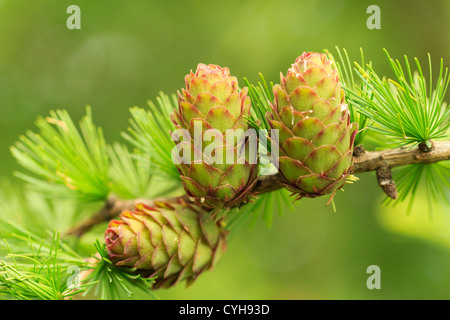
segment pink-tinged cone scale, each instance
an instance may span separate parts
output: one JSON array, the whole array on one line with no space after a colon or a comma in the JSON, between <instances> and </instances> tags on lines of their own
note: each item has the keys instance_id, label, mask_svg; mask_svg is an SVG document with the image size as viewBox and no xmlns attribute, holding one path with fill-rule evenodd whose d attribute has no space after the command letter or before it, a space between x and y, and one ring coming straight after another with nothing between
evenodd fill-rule
<instances>
[{"instance_id":1,"label":"pink-tinged cone scale","mask_svg":"<svg viewBox=\"0 0 450 320\"><path fill-rule=\"evenodd\" d=\"M298 57L285 76L281 74L280 84L274 86L275 99L267 116L270 126L274 129L278 129L279 146L279 171L283 177L282 184L289 190L296 194L298 198L307 197L311 198L328 194L334 194L346 181L352 162L353 144L358 127L356 123L350 123L350 116L348 108L344 100L344 92L341 87L337 70L325 54L306 52Z\"/></svg>"},{"instance_id":2,"label":"pink-tinged cone scale","mask_svg":"<svg viewBox=\"0 0 450 320\"><path fill-rule=\"evenodd\" d=\"M116 266L134 268L136 273L146 277L157 277L152 289L171 286L185 280L189 285L205 270L210 269L217 264L226 249L226 232L219 223L214 220L209 213L199 207L179 201L169 203L165 202L155 202L155 206L149 207L139 203L134 210L123 211L118 220L112 220L105 232L105 241L110 259Z\"/></svg>"},{"instance_id":3,"label":"pink-tinged cone scale","mask_svg":"<svg viewBox=\"0 0 450 320\"><path fill-rule=\"evenodd\" d=\"M248 128L246 117L250 115L251 104L246 89L240 90L236 78L231 76L228 68L222 68L216 65L199 64L195 73L191 71L185 78L185 87L178 94L178 109L170 116L177 130L184 130L190 134L190 140L178 144L179 152L172 155L178 159L177 167L186 193L198 203L208 209L237 207L249 200L249 195L257 180L257 163L250 160L251 155L247 152L242 155L239 151L242 145L246 152L249 148L247 140L235 138L227 140L226 131L230 129L237 131L245 132ZM191 151L187 157L180 149L183 145ZM205 138L207 131L213 131L215 138ZM211 161L212 156L216 157L223 154L222 161ZM195 137L195 127L201 128L200 136ZM228 152L234 155L226 159ZM201 139L200 145L196 139Z\"/></svg>"}]
</instances>

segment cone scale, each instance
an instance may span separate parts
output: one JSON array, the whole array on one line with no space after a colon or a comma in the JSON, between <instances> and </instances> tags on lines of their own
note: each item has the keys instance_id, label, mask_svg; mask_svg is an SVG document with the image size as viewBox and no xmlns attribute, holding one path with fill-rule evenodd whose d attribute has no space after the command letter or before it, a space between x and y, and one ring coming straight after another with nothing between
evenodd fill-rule
<instances>
[{"instance_id":1,"label":"cone scale","mask_svg":"<svg viewBox=\"0 0 450 320\"><path fill-rule=\"evenodd\" d=\"M344 101L344 92L341 87L337 70L325 54L304 52L287 71L286 77L282 73L280 83L273 87L275 99L267 116L268 121L272 129L278 129L279 165L279 171L283 178L282 184L299 198L306 197L312 198L328 194L334 194L345 182L352 164L353 145L358 125L350 122L350 116L348 108Z\"/></svg>"},{"instance_id":2,"label":"cone scale","mask_svg":"<svg viewBox=\"0 0 450 320\"><path fill-rule=\"evenodd\" d=\"M173 155L177 160L177 166L185 191L196 202L209 209L220 208L230 208L239 206L247 201L251 191L257 180L257 165L248 151L250 139L243 139L242 133L247 131L248 127L246 117L250 115L251 104L246 89L240 90L236 78L230 75L229 68L222 68L216 65L199 64L195 73L191 71L185 78L185 87L178 94L178 108L171 116L177 130L183 130L190 135L189 139L185 139L178 145L188 149L189 155L184 152L179 152ZM233 130L237 135L231 139L227 135L227 130ZM214 138L208 137L213 132ZM231 157L225 158L231 152Z\"/></svg>"},{"instance_id":3,"label":"cone scale","mask_svg":"<svg viewBox=\"0 0 450 320\"><path fill-rule=\"evenodd\" d=\"M210 269L217 264L226 249L226 233L220 224L206 211L196 206L188 204L181 200L175 202L157 202L151 207L141 204L137 205L135 209L122 212L119 219L111 221L105 233L105 241L110 259L116 266L135 268L137 273L145 277L157 277L152 289L164 287L169 287L185 280L190 285L205 270Z\"/></svg>"}]
</instances>

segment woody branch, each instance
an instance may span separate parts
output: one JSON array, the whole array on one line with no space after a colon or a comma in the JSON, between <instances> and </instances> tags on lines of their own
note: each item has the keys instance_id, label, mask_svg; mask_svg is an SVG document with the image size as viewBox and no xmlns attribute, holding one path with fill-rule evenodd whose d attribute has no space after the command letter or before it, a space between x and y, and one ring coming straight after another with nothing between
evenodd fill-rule
<instances>
[{"instance_id":1,"label":"woody branch","mask_svg":"<svg viewBox=\"0 0 450 320\"><path fill-rule=\"evenodd\" d=\"M433 142L431 149L420 146L413 148L404 147L379 151L366 151L361 148L355 149L354 162L350 170L351 173L360 173L372 171L376 171L378 181L380 186L387 195L395 199L396 195L395 183L392 179L390 169L395 167L413 164L429 164L447 160L450 160L450 141ZM123 200L110 197L103 208L94 215L68 231L67 235L81 236L97 224L110 220L117 216L123 211L129 209L133 209L136 204L142 202L147 204L151 204L153 200L143 199ZM282 188L282 185L278 183L282 179L279 173L274 175L260 177L255 187L255 192L261 194L273 191Z\"/></svg>"}]
</instances>

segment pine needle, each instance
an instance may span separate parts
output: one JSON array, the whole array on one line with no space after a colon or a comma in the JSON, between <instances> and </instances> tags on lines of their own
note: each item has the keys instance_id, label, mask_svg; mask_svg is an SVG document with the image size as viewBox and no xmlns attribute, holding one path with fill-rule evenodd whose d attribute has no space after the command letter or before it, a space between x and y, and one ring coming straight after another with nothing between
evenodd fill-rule
<instances>
[{"instance_id":1,"label":"pine needle","mask_svg":"<svg viewBox=\"0 0 450 320\"><path fill-rule=\"evenodd\" d=\"M138 107L131 108L130 112L132 116L128 133L122 133L122 136L145 155L150 157L153 168L153 173L176 182L181 183L178 171L172 160L171 152L175 145L171 138L170 133L174 130L174 126L170 120L170 115L176 105L176 96L172 94L172 102L168 96L161 92L156 104L150 101L148 111Z\"/></svg>"},{"instance_id":2,"label":"pine needle","mask_svg":"<svg viewBox=\"0 0 450 320\"><path fill-rule=\"evenodd\" d=\"M369 118L375 123L371 128L392 140L399 146L409 145L414 146L434 140L447 137L447 131L450 127L450 109L444 101L445 94L450 80L448 68L444 68L442 59L440 63L439 74L433 89L433 79L431 58L428 54L429 74L429 86L418 59L414 59L416 67L415 73L412 70L408 58L404 55L404 68L399 61L392 59L386 50L384 50L390 66L394 73L395 79L380 78L370 64L364 68L358 64L355 64L360 78L374 96L361 96L349 91L350 99L358 109L360 113Z\"/></svg>"},{"instance_id":3,"label":"pine needle","mask_svg":"<svg viewBox=\"0 0 450 320\"><path fill-rule=\"evenodd\" d=\"M109 165L104 137L101 129L96 127L93 123L91 109L86 107L86 116L80 121L80 132L76 127L66 110L59 110L50 112L50 116L46 118L39 118L36 123L39 130L38 134L30 132L20 138L10 150L16 159L29 173L16 172L17 176L25 181L36 190L53 197L75 199L81 202L89 202L106 199L109 192L108 183L108 173Z\"/></svg>"}]
</instances>

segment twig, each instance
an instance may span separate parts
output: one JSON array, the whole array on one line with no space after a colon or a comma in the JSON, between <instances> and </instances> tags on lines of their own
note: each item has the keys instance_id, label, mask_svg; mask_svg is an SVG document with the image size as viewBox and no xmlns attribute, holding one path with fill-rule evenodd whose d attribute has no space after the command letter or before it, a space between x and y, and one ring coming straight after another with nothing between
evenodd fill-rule
<instances>
[{"instance_id":1,"label":"twig","mask_svg":"<svg viewBox=\"0 0 450 320\"><path fill-rule=\"evenodd\" d=\"M380 151L365 151L360 147L357 148L358 151L354 158L354 163L350 170L353 173L360 173L374 171L383 167L392 168L405 165L425 163L429 164L441 161L450 160L450 141L446 141L442 142L434 142L431 151L423 152L417 147L413 148L404 147L395 149L391 149ZM278 182L281 178L279 174L271 176L265 176L261 177L255 187L256 191L260 193L266 193L283 187Z\"/></svg>"},{"instance_id":2,"label":"twig","mask_svg":"<svg viewBox=\"0 0 450 320\"><path fill-rule=\"evenodd\" d=\"M389 167L383 166L385 167L381 167L376 170L376 174L379 187L391 198L393 199L397 199L397 193L396 184L392 177L391 169Z\"/></svg>"},{"instance_id":3,"label":"twig","mask_svg":"<svg viewBox=\"0 0 450 320\"><path fill-rule=\"evenodd\" d=\"M112 196L107 199L105 205L97 213L80 223L80 224L69 230L65 234L66 236L73 235L79 237L88 231L94 226L101 223L108 221L116 217L125 210L133 208L139 203L143 203L147 205L153 205L153 200L144 199L140 199L124 200L118 199L114 196Z\"/></svg>"},{"instance_id":4,"label":"twig","mask_svg":"<svg viewBox=\"0 0 450 320\"><path fill-rule=\"evenodd\" d=\"M366 152L355 158L354 164L352 168L352 173L359 173L376 170L381 167L386 166L390 168L412 164L428 164L446 160L450 160L450 141L443 141L441 142L434 142L431 151L423 152L418 148L412 148L404 147L396 149L391 149L379 151Z\"/></svg>"},{"instance_id":5,"label":"twig","mask_svg":"<svg viewBox=\"0 0 450 320\"><path fill-rule=\"evenodd\" d=\"M390 169L394 167L412 164L428 164L446 160L450 160L450 141L434 142L431 148L424 149L421 147L411 148L405 147L380 151L365 151L362 147L358 147L358 152L354 154L354 163L350 170L351 173L361 173L371 171L377 171L380 186L390 197L395 199L397 195L395 188L395 183L390 175ZM66 235L75 235L79 237L96 225L112 219L125 210L134 208L137 203L143 203L151 205L154 201L144 199L122 200L113 198L109 198L103 208L93 216L67 232ZM280 174L260 177L255 186L255 192L261 194L273 191L282 188L282 185L277 182L281 180Z\"/></svg>"},{"instance_id":6,"label":"twig","mask_svg":"<svg viewBox=\"0 0 450 320\"><path fill-rule=\"evenodd\" d=\"M147 203L152 201L142 199L124 200L120 200L113 197L109 197L106 201L105 205L94 215L85 220L77 226L67 231L65 235L74 235L79 237L88 231L94 226L101 223L112 219L117 216L123 211L127 209L132 208L138 203L142 202Z\"/></svg>"},{"instance_id":7,"label":"twig","mask_svg":"<svg viewBox=\"0 0 450 320\"><path fill-rule=\"evenodd\" d=\"M104 206L96 213L73 228L66 231L65 235L68 236L72 235L79 237L88 231L93 227L98 224L108 221L118 216L122 212L126 210L133 209L137 204L142 203L148 206L152 206L155 201L166 201L170 202L179 197L170 198L144 199L136 199L126 200L118 199L114 196L110 196L106 201ZM188 200L187 196L182 196L185 197L187 202Z\"/></svg>"}]
</instances>

